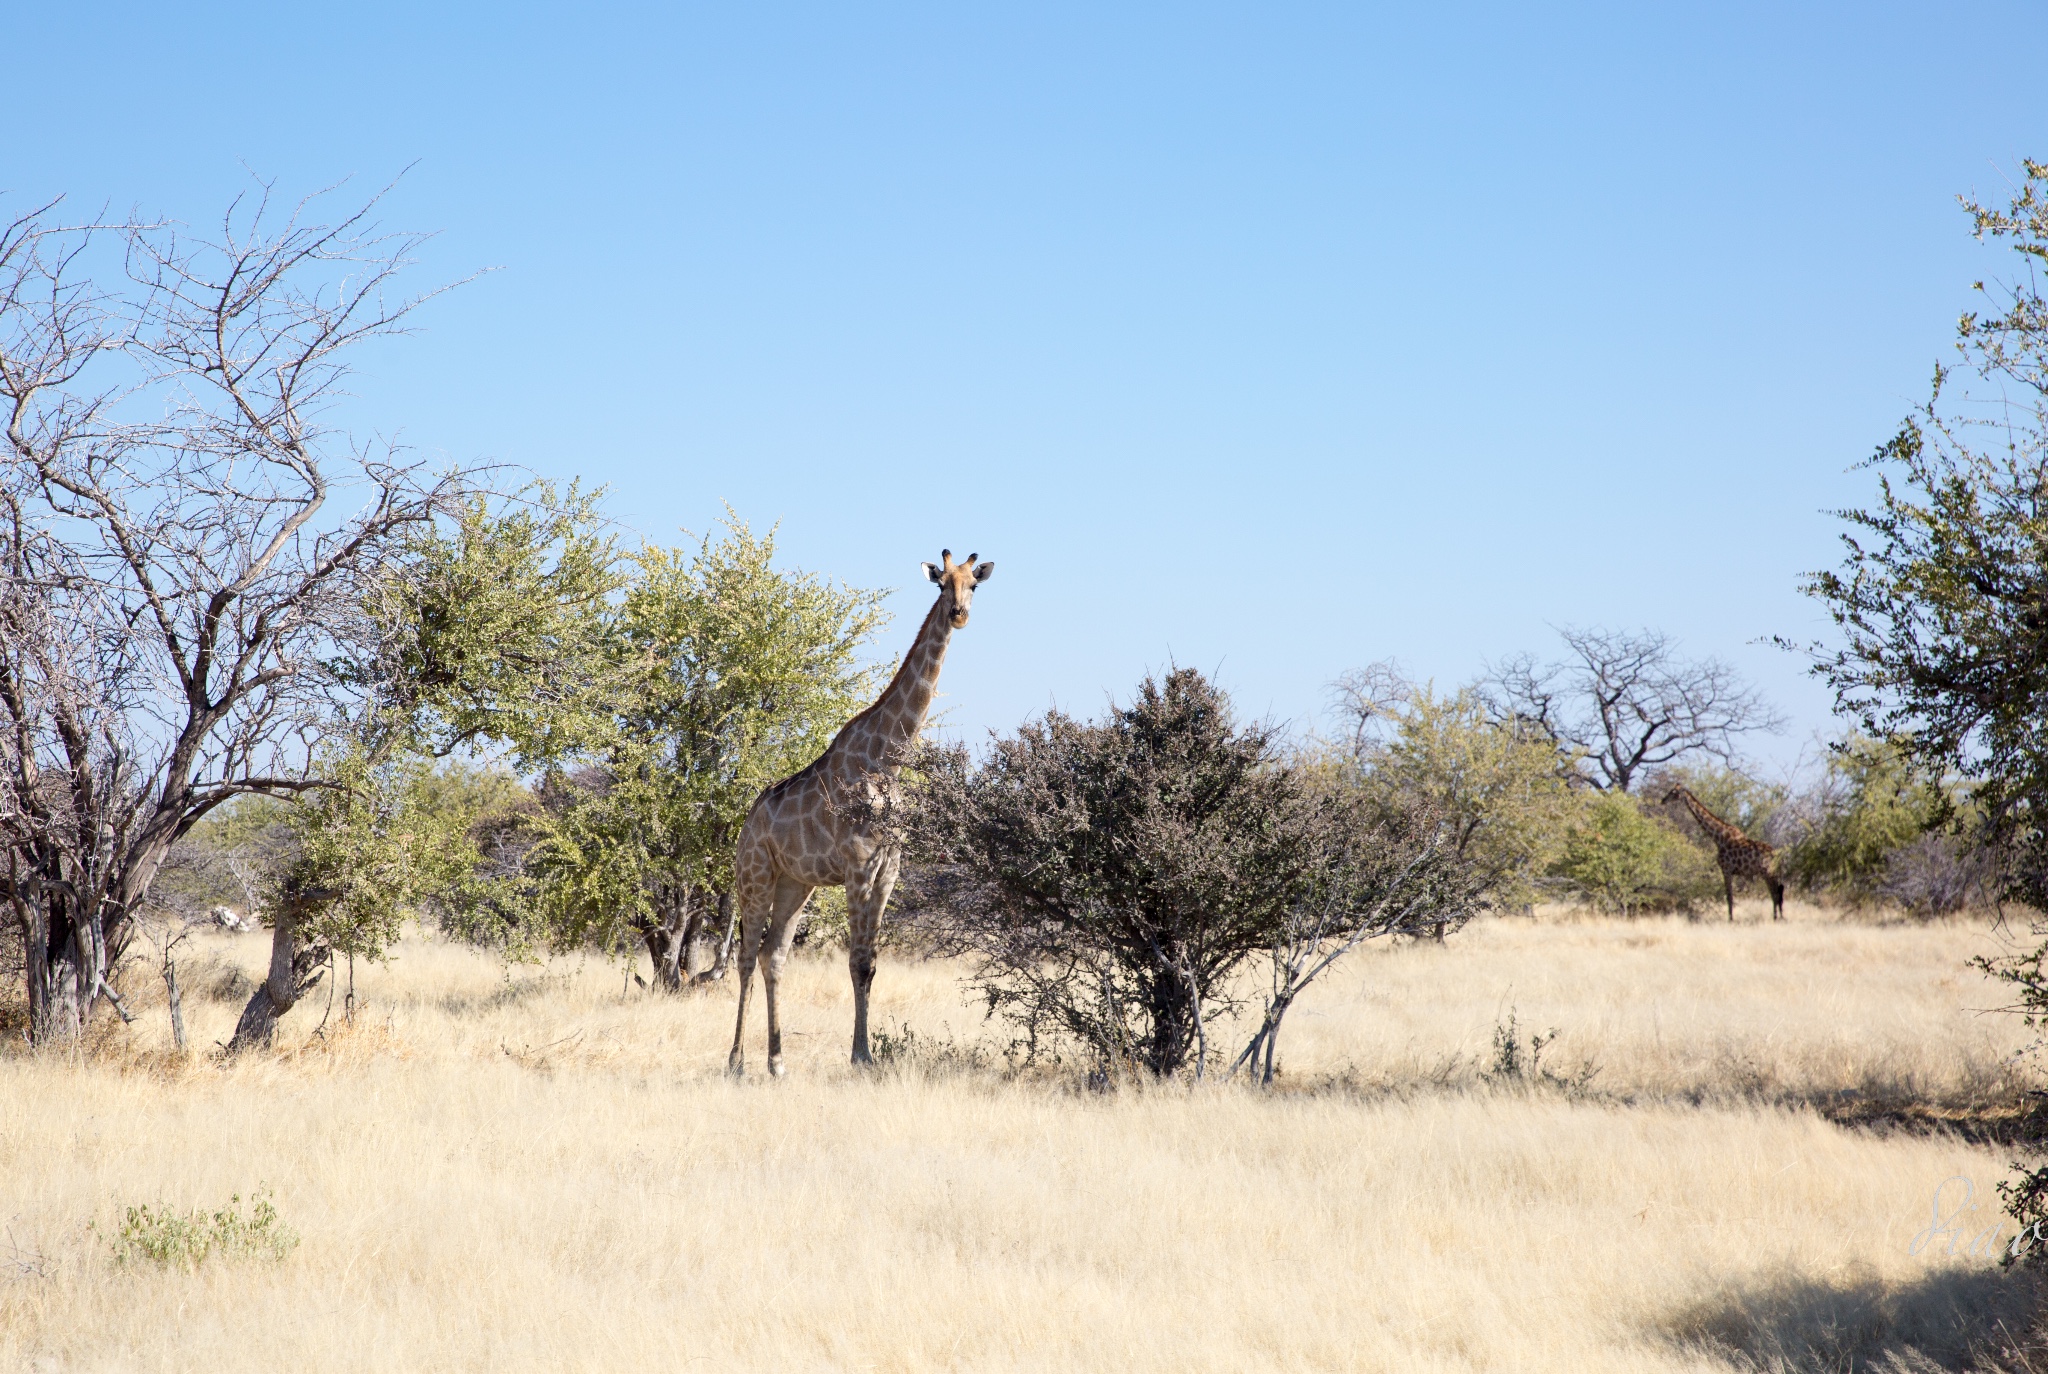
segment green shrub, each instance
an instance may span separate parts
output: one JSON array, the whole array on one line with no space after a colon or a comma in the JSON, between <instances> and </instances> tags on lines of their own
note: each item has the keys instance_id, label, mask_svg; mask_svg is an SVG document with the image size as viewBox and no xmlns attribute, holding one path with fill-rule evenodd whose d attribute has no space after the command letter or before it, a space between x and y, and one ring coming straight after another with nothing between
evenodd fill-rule
<instances>
[{"instance_id":1,"label":"green shrub","mask_svg":"<svg viewBox=\"0 0 2048 1374\"><path fill-rule=\"evenodd\" d=\"M244 1216L240 1194L233 1195L229 1205L210 1214L197 1210L182 1212L166 1206L129 1206L120 1227L107 1241L116 1265L148 1261L163 1267L193 1270L212 1256L227 1260L259 1259L282 1260L299 1244L299 1236L281 1221L266 1191L254 1195L249 1212Z\"/></svg>"},{"instance_id":2,"label":"green shrub","mask_svg":"<svg viewBox=\"0 0 2048 1374\"><path fill-rule=\"evenodd\" d=\"M1958 799L1916 773L1901 750L1887 742L1854 735L1832 752L1807 831L1788 851L1786 876L1805 888L1831 891L1857 904L1879 898L1892 853L1910 846L1940 822L1946 809Z\"/></svg>"},{"instance_id":3,"label":"green shrub","mask_svg":"<svg viewBox=\"0 0 2048 1374\"><path fill-rule=\"evenodd\" d=\"M1551 871L1578 896L1599 908L1630 916L1653 911L1688 910L1719 892L1721 879L1713 858L1668 823L1648 812L1630 794L1608 791L1593 794L1567 833L1563 853Z\"/></svg>"}]
</instances>

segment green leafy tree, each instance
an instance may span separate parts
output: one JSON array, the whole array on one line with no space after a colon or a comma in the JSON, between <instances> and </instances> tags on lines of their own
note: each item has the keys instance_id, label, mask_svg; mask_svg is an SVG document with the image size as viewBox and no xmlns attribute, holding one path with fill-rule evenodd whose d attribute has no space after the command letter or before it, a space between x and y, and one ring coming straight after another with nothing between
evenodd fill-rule
<instances>
[{"instance_id":1,"label":"green leafy tree","mask_svg":"<svg viewBox=\"0 0 2048 1374\"><path fill-rule=\"evenodd\" d=\"M1840 512L1846 525L1840 566L1813 575L1805 589L1824 604L1838 628L1836 644L1815 652L1814 670L1834 691L1838 708L1871 737L1894 741L1922 775L1969 777L1977 836L2000 856L1999 890L2036 911L2048 911L2048 556L2048 300L2040 285L2048 260L2048 164L2027 161L2022 183L2005 206L1964 201L1979 240L2002 243L2019 253L2023 271L2010 283L1977 284L1989 308L1963 314L1958 326L1961 372L1938 366L1930 398L1871 459L1879 488L1871 506ZM2030 1027L2048 1027L2045 945L1985 965L2010 986ZM2024 1171L2007 1189L2008 1206L2024 1227L2048 1219L2048 1167Z\"/></svg>"},{"instance_id":2,"label":"green leafy tree","mask_svg":"<svg viewBox=\"0 0 2048 1374\"><path fill-rule=\"evenodd\" d=\"M1339 680L1339 711L1349 729L1350 759L1362 787L1405 799L1433 814L1446 829L1452 853L1472 873L1495 905L1525 906L1538 899L1537 880L1560 855L1571 823L1584 804L1570 784L1571 757L1561 755L1551 739L1513 719L1497 719L1479 690L1469 686L1447 696L1401 681L1389 664Z\"/></svg>"},{"instance_id":3,"label":"green leafy tree","mask_svg":"<svg viewBox=\"0 0 2048 1374\"><path fill-rule=\"evenodd\" d=\"M663 987L682 986L684 956L701 931L729 929L734 848L741 823L762 788L808 764L879 688L879 671L860 656L885 619L881 592L839 586L820 576L775 568L773 533L761 537L731 517L720 534L687 551L648 547L634 556L630 583L606 624L617 689L606 699L600 748L582 750L553 770L544 789L548 804L531 858L540 921L554 945L644 939Z\"/></svg>"},{"instance_id":4,"label":"green leafy tree","mask_svg":"<svg viewBox=\"0 0 2048 1374\"><path fill-rule=\"evenodd\" d=\"M1806 888L1830 892L1858 905L1880 897L1890 856L1938 827L1955 812L1956 792L1930 781L1913 764L1911 752L1899 744L1856 734L1830 750L1823 779L1809 806L1805 832L1788 849L1787 876Z\"/></svg>"},{"instance_id":5,"label":"green leafy tree","mask_svg":"<svg viewBox=\"0 0 2048 1374\"><path fill-rule=\"evenodd\" d=\"M1592 794L1569 829L1553 872L1593 905L1629 916L1657 910L1684 909L1719 890L1719 875L1710 858L1667 821L1645 808L1634 796L1610 789Z\"/></svg>"},{"instance_id":6,"label":"green leafy tree","mask_svg":"<svg viewBox=\"0 0 2048 1374\"><path fill-rule=\"evenodd\" d=\"M472 913L491 906L481 878L493 865L480 848L479 809L450 804L450 774L433 766L441 756L480 744L499 744L530 764L593 737L619 684L603 631L604 614L621 578L590 494L535 486L507 502L467 501L445 519L417 529L336 627L339 650L327 666L333 689L322 725L329 741L321 786L283 818L285 841L271 884L272 953L269 973L243 1010L230 1049L270 1042L277 1021L315 985L338 952L350 960L383 958L407 914L433 905Z\"/></svg>"}]
</instances>

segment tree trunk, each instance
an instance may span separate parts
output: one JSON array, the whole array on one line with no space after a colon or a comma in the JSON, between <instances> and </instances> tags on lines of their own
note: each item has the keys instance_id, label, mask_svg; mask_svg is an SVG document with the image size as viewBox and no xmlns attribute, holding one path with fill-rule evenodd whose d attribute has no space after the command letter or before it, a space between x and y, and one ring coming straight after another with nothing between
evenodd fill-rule
<instances>
[{"instance_id":1,"label":"tree trunk","mask_svg":"<svg viewBox=\"0 0 2048 1374\"><path fill-rule=\"evenodd\" d=\"M91 1012L91 999L86 989L92 985L86 952L80 948L77 932L68 919L58 918L49 922L55 939L31 958L31 1017L32 1037L39 1045L76 1040L81 1036Z\"/></svg>"},{"instance_id":2,"label":"tree trunk","mask_svg":"<svg viewBox=\"0 0 2048 1374\"><path fill-rule=\"evenodd\" d=\"M270 966L267 978L247 1002L227 1049L232 1053L257 1046L269 1046L273 1041L276 1024L321 978L330 955L325 943L316 941L295 949L299 899L288 895L277 903Z\"/></svg>"},{"instance_id":3,"label":"tree trunk","mask_svg":"<svg viewBox=\"0 0 2048 1374\"><path fill-rule=\"evenodd\" d=\"M716 906L717 916L717 928L723 932L719 950L712 967L704 972L697 974L693 981L700 982L715 981L724 977L728 967L735 936L735 923L732 894L728 891L719 893Z\"/></svg>"},{"instance_id":4,"label":"tree trunk","mask_svg":"<svg viewBox=\"0 0 2048 1374\"><path fill-rule=\"evenodd\" d=\"M711 945L716 937L711 928L710 912L701 889L692 888L690 892L689 916L684 925L681 940L681 972L686 982L692 981L710 966L715 956Z\"/></svg>"},{"instance_id":5,"label":"tree trunk","mask_svg":"<svg viewBox=\"0 0 2048 1374\"><path fill-rule=\"evenodd\" d=\"M1142 1000L1150 1023L1148 1039L1143 1052L1147 1068L1155 1077L1170 1077L1184 1066L1198 1039L1200 1003L1191 995L1180 971L1162 958L1160 967L1142 988Z\"/></svg>"},{"instance_id":6,"label":"tree trunk","mask_svg":"<svg viewBox=\"0 0 2048 1374\"><path fill-rule=\"evenodd\" d=\"M27 977L30 1006L30 1039L36 1045L75 1041L82 1035L92 1013L95 996L105 972L101 945L93 939L90 928L77 921L66 900L53 900L27 923Z\"/></svg>"},{"instance_id":7,"label":"tree trunk","mask_svg":"<svg viewBox=\"0 0 2048 1374\"><path fill-rule=\"evenodd\" d=\"M642 931L653 965L655 985L665 992L678 994L684 986L686 972L684 963L695 923L693 916L692 889L684 886L678 898L661 903L663 908L660 921L646 923Z\"/></svg>"},{"instance_id":8,"label":"tree trunk","mask_svg":"<svg viewBox=\"0 0 2048 1374\"><path fill-rule=\"evenodd\" d=\"M162 975L166 986L167 1000L175 1048L181 1053L187 1049L187 1036L182 1010L181 993L173 957L167 952L163 958Z\"/></svg>"}]
</instances>

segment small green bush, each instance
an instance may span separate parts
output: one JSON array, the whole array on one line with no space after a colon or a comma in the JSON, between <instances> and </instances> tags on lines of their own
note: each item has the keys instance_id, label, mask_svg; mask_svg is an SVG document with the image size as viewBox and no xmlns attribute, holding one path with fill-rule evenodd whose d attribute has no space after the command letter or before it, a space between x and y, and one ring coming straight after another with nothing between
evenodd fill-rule
<instances>
[{"instance_id":1,"label":"small green bush","mask_svg":"<svg viewBox=\"0 0 2048 1374\"><path fill-rule=\"evenodd\" d=\"M1895 743L1853 735L1831 754L1807 830L1788 851L1788 876L1805 889L1829 891L1857 905L1881 899L1891 855L1911 845L1942 823L1945 813L1960 804L1959 788L1939 786L1916 773L1906 753Z\"/></svg>"},{"instance_id":2,"label":"small green bush","mask_svg":"<svg viewBox=\"0 0 2048 1374\"><path fill-rule=\"evenodd\" d=\"M213 1256L226 1260L265 1259L281 1262L299 1243L299 1235L282 1222L266 1191L254 1195L248 1215L243 1215L241 1195L233 1195L228 1206L210 1213L197 1210L182 1212L166 1206L128 1206L121 1226L107 1241L116 1265L149 1261L163 1267L193 1270Z\"/></svg>"},{"instance_id":3,"label":"small green bush","mask_svg":"<svg viewBox=\"0 0 2048 1374\"><path fill-rule=\"evenodd\" d=\"M1525 1038L1518 1029L1516 1009L1509 1007L1504 1021L1497 1019L1493 1033L1493 1062L1484 1075L1496 1084L1528 1085L1559 1089L1574 1095L1583 1094L1601 1070L1590 1058L1583 1059L1571 1073L1561 1073L1543 1065L1544 1052L1558 1041L1562 1033L1555 1027L1544 1033L1531 1032Z\"/></svg>"},{"instance_id":4,"label":"small green bush","mask_svg":"<svg viewBox=\"0 0 2048 1374\"><path fill-rule=\"evenodd\" d=\"M1654 911L1687 910L1721 890L1720 876L1712 856L1660 818L1649 813L1629 794L1610 791L1594 795L1567 833L1564 852L1551 871L1583 899L1603 909L1630 916Z\"/></svg>"}]
</instances>

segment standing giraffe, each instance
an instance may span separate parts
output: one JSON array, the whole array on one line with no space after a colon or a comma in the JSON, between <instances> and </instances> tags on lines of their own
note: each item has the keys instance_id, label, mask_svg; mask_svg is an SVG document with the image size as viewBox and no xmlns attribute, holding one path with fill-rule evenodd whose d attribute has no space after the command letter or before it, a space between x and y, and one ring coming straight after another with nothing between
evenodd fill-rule
<instances>
[{"instance_id":1,"label":"standing giraffe","mask_svg":"<svg viewBox=\"0 0 2048 1374\"><path fill-rule=\"evenodd\" d=\"M993 574L993 562L977 563L974 553L958 565L942 550L943 565L922 564L940 593L899 669L875 703L846 724L817 761L761 792L743 824L735 860L741 930L738 1017L728 1068L743 1072L743 1038L754 966L766 943L762 971L767 1004L769 1069L777 1077L784 1072L777 992L798 915L816 886L844 885L849 919L849 963L855 999L852 1062L869 1064L868 1013L877 923L897 878L899 854L879 820L895 793L897 775L927 716L951 632L967 624L973 591Z\"/></svg>"},{"instance_id":2,"label":"standing giraffe","mask_svg":"<svg viewBox=\"0 0 2048 1374\"><path fill-rule=\"evenodd\" d=\"M1741 830L1716 815L1684 786L1674 786L1663 799L1666 804L1674 800L1681 800L1717 848L1717 860L1724 877L1730 922L1734 919L1733 881L1737 877L1757 877L1765 883L1771 895L1774 921L1783 919L1784 885L1776 872L1777 864L1774 847L1765 842L1747 837Z\"/></svg>"}]
</instances>

